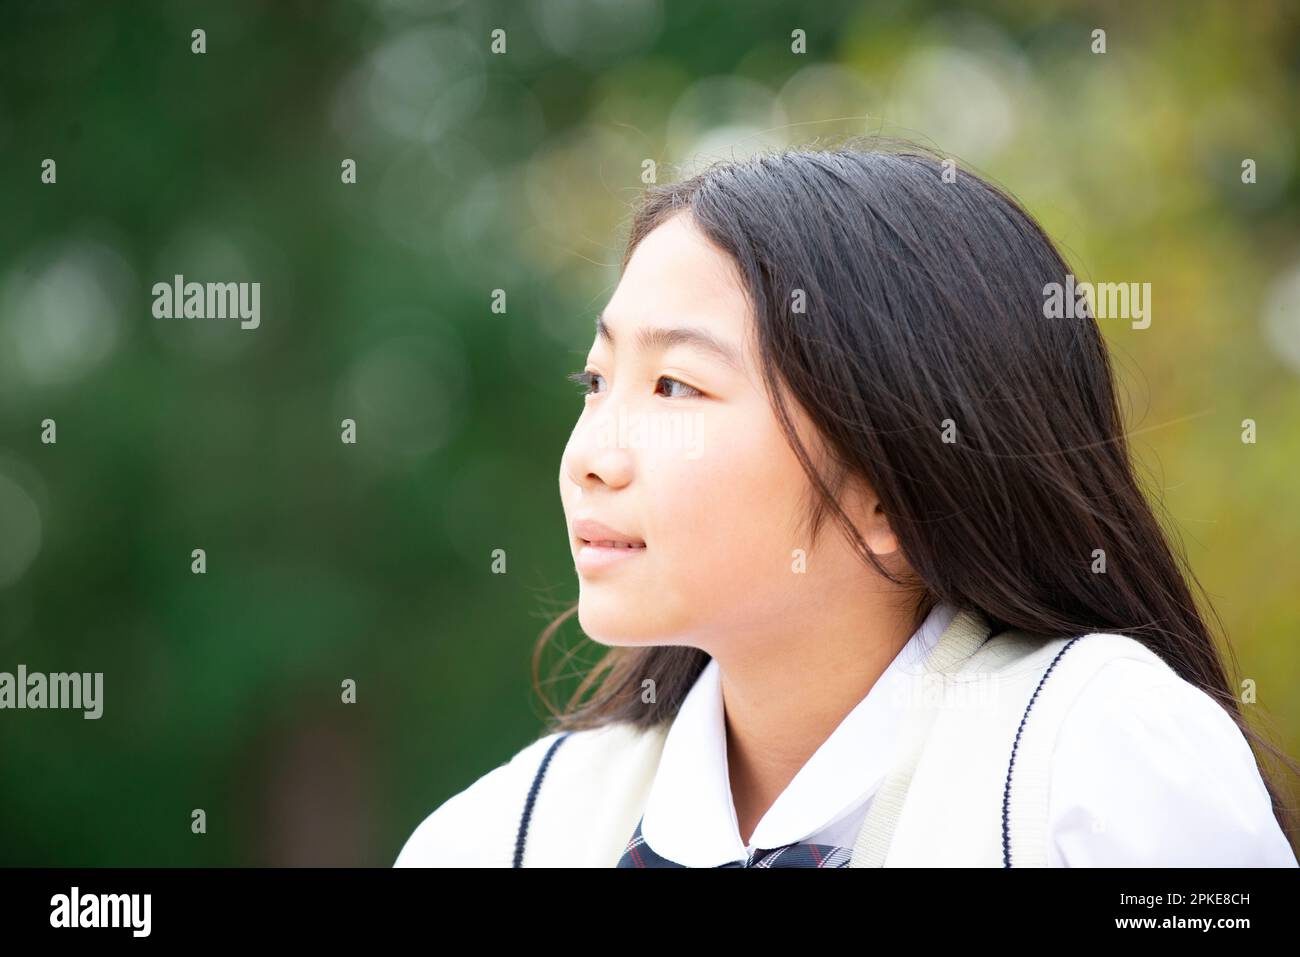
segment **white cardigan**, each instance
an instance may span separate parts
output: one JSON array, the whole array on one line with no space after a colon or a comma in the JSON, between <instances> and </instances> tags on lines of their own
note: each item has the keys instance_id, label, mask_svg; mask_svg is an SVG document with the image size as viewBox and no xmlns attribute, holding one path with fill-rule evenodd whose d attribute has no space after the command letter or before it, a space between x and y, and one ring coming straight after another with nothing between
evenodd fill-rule
<instances>
[{"instance_id":1,"label":"white cardigan","mask_svg":"<svg viewBox=\"0 0 1300 957\"><path fill-rule=\"evenodd\" d=\"M1106 664L1126 658L1145 662L1182 681L1162 659L1135 639L1109 632L1043 641L1010 630L990 637L990 625L980 613L962 609L943 632L927 658L924 672L912 677L896 764L874 795L855 843L851 866L1047 866L1049 854L1049 786L1057 734L1071 706ZM552 733L536 740L432 812L407 840L394 866L615 866L642 814L669 726L646 729L618 723L591 730ZM1287 867L1298 863L1270 814L1259 825L1272 862Z\"/></svg>"}]
</instances>

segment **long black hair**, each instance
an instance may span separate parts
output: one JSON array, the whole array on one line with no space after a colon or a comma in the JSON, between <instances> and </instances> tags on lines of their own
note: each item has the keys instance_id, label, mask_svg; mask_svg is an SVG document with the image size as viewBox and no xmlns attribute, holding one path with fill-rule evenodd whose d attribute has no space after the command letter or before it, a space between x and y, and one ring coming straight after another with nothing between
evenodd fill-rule
<instances>
[{"instance_id":1,"label":"long black hair","mask_svg":"<svg viewBox=\"0 0 1300 957\"><path fill-rule=\"evenodd\" d=\"M1133 637L1160 655L1179 675L1219 701L1245 735L1296 774L1300 767L1246 722L1216 644L1188 585L1194 583L1207 612L1223 627L1181 551L1177 556L1135 477L1107 349L1090 309L1057 319L1044 308L1045 286L1064 282L1070 268L1041 227L1006 191L913 145L873 141L826 149L790 150L712 166L679 182L647 187L632 216L622 267L649 231L681 212L738 266L753 311L762 375L776 415L811 482L807 516L813 535L831 518L878 574L921 595L915 612L917 625L936 601L978 610L994 625L1045 637L1110 631ZM576 605L550 624L534 649L533 682L552 716L551 730L592 728L620 720L647 727L670 719L710 656L700 649L678 646L610 648L562 709L548 702L537 677L543 652ZM839 503L839 491L851 475L865 479L879 498L914 576L904 581L882 566ZM827 455L802 445L788 413L788 400L797 402L816 425ZM1276 815L1288 834L1293 829L1282 791L1261 765ZM656 678L656 702L642 701L641 681Z\"/></svg>"}]
</instances>

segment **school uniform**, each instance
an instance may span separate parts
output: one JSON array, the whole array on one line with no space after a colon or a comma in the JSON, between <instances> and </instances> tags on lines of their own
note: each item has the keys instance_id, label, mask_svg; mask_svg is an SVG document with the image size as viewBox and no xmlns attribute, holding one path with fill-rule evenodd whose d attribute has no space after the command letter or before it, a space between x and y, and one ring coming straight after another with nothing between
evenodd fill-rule
<instances>
[{"instance_id":1,"label":"school uniform","mask_svg":"<svg viewBox=\"0 0 1300 957\"><path fill-rule=\"evenodd\" d=\"M1224 709L1134 638L1104 632L1047 641L1010 630L995 634L980 612L939 604L868 692L806 763L759 821L747 844L741 838L730 790L719 664L710 659L670 722L648 730L625 723L542 736L433 811L411 834L393 866L779 867L962 866L1299 866L1275 817L1250 746Z\"/></svg>"}]
</instances>

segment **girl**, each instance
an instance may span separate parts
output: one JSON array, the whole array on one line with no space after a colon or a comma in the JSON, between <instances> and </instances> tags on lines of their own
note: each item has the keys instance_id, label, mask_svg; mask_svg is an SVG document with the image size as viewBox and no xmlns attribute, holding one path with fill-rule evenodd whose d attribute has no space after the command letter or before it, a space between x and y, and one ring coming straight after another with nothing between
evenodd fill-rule
<instances>
[{"instance_id":1,"label":"girl","mask_svg":"<svg viewBox=\"0 0 1300 957\"><path fill-rule=\"evenodd\" d=\"M1005 192L966 172L946 177L940 160L916 149L873 146L788 152L717 165L679 184L650 187L634 218L618 285L599 318L582 382L585 404L560 463L560 491L580 588L579 603L545 631L534 659L574 610L585 634L610 649L544 735L439 807L409 836L396 865L706 867L1253 865L1296 867L1282 791L1263 777L1247 739L1275 752L1248 724L1182 571L1134 477L1103 337L1085 302L1065 313L1045 307L1048 291L1071 271L1035 221Z\"/></svg>"}]
</instances>

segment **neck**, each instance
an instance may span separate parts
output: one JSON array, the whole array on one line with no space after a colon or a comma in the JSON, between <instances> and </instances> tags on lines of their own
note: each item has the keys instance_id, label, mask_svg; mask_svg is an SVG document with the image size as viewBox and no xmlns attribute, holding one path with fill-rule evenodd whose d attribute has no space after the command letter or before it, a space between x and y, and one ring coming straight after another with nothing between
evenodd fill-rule
<instances>
[{"instance_id":1,"label":"neck","mask_svg":"<svg viewBox=\"0 0 1300 957\"><path fill-rule=\"evenodd\" d=\"M907 610L882 602L875 609L837 616L826 614L798 629L798 637L787 637L780 642L736 641L718 655L724 703L730 785L742 840L747 844L759 821L802 767L865 696L922 623Z\"/></svg>"}]
</instances>

